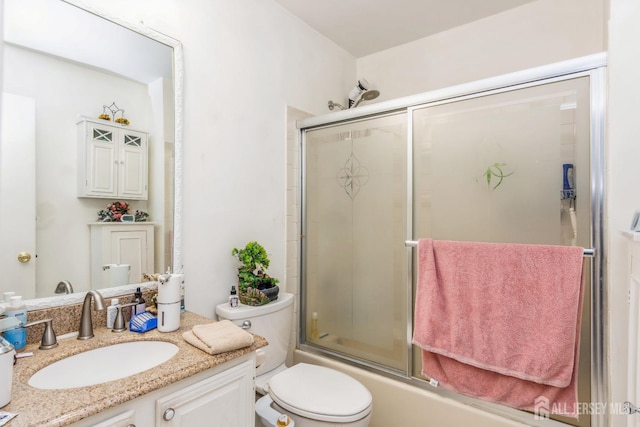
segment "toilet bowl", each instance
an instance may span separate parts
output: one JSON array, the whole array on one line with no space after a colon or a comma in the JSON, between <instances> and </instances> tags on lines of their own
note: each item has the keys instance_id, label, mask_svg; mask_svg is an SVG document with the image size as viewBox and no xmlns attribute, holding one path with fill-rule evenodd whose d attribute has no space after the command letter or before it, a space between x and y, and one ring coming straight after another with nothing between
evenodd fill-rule
<instances>
[{"instance_id":1,"label":"toilet bowl","mask_svg":"<svg viewBox=\"0 0 640 427\"><path fill-rule=\"evenodd\" d=\"M321 366L299 363L273 376L268 383L269 387L268 394L260 398L256 404L256 413L265 427L277 426L273 422L274 411L278 414L284 414L294 420L296 426L300 427L313 426L367 426L371 415L372 403L371 394L362 384L349 376L335 370Z\"/></svg>"},{"instance_id":2,"label":"toilet bowl","mask_svg":"<svg viewBox=\"0 0 640 427\"><path fill-rule=\"evenodd\" d=\"M256 403L256 424L266 427L286 426L291 427L365 427L369 425L372 408L372 397L369 391L357 380L336 370L325 367L303 363L287 368L285 363L293 322L293 294L281 293L277 300L263 306L253 307L240 304L234 308L227 303L216 306L216 313L219 319L227 319L251 332L264 337L269 343L257 357L259 366L256 371L256 391L263 395ZM290 424L285 423L290 418Z\"/></svg>"}]
</instances>

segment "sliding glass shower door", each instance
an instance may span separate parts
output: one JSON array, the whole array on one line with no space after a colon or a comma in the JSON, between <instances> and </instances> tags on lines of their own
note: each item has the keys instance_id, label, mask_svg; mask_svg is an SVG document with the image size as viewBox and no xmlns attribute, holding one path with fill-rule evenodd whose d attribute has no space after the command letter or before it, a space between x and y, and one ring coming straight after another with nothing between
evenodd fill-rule
<instances>
[{"instance_id":1,"label":"sliding glass shower door","mask_svg":"<svg viewBox=\"0 0 640 427\"><path fill-rule=\"evenodd\" d=\"M591 248L590 127L589 77L568 80L414 109L412 113L414 178L413 233L415 239L426 237L444 240L561 245ZM590 402L590 258L585 261L586 274L580 361L579 402ZM421 377L421 360L419 348L414 345L413 376ZM589 425L589 416L582 416L578 425Z\"/></svg>"},{"instance_id":2,"label":"sliding glass shower door","mask_svg":"<svg viewBox=\"0 0 640 427\"><path fill-rule=\"evenodd\" d=\"M304 130L302 307L303 319L302 343L350 361L397 374L405 380L425 387L429 379L422 376L420 348L411 345L415 288L415 250L405 247L405 241L423 238L466 241L561 245L591 248L597 245L599 191L600 159L592 159L593 112L590 75L584 74L433 101L392 112ZM599 301L592 302L592 282L601 268L590 258L584 260L584 295L579 362L579 402L592 402L592 371L602 351L594 351L591 312ZM583 415L578 420L562 419L565 423L585 427L591 425L591 416Z\"/></svg>"},{"instance_id":3,"label":"sliding glass shower door","mask_svg":"<svg viewBox=\"0 0 640 427\"><path fill-rule=\"evenodd\" d=\"M390 369L406 372L408 368L407 321L407 252L404 246L407 229L407 159L406 112L315 130L306 134L306 200L305 261L306 341Z\"/></svg>"}]
</instances>

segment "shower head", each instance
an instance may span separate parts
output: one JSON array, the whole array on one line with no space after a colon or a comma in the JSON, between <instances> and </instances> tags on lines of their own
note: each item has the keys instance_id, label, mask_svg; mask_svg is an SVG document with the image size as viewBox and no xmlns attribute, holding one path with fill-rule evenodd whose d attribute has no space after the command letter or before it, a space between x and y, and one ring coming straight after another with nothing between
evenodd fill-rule
<instances>
[{"instance_id":1,"label":"shower head","mask_svg":"<svg viewBox=\"0 0 640 427\"><path fill-rule=\"evenodd\" d=\"M377 90L367 90L363 92L362 92L358 99L356 101L350 108L354 108L358 106L360 102L365 101L371 100L377 98L380 94L381 93Z\"/></svg>"},{"instance_id":2,"label":"shower head","mask_svg":"<svg viewBox=\"0 0 640 427\"><path fill-rule=\"evenodd\" d=\"M371 100L377 98L380 94L379 90L370 89L370 83L365 79L360 79L351 91L350 91L348 99L348 106L344 106L340 104L334 102L330 100L328 102L328 108L333 111L336 107L341 110L354 108L358 106L362 101L366 101Z\"/></svg>"},{"instance_id":3,"label":"shower head","mask_svg":"<svg viewBox=\"0 0 640 427\"><path fill-rule=\"evenodd\" d=\"M361 100L366 100L364 101L371 100L377 98L380 94L381 93L377 90L369 90L362 93L361 98Z\"/></svg>"},{"instance_id":4,"label":"shower head","mask_svg":"<svg viewBox=\"0 0 640 427\"><path fill-rule=\"evenodd\" d=\"M363 92L365 92L370 89L370 84L365 78L358 80L356 84L349 94L348 99L348 108L353 108L356 102Z\"/></svg>"}]
</instances>

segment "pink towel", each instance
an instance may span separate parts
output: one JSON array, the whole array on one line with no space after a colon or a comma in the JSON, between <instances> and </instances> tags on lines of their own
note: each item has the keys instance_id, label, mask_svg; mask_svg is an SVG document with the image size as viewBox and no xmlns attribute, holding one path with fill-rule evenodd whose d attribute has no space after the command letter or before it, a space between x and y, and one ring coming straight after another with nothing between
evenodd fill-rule
<instances>
[{"instance_id":1,"label":"pink towel","mask_svg":"<svg viewBox=\"0 0 640 427\"><path fill-rule=\"evenodd\" d=\"M553 402L565 402L570 416L577 403L576 375L581 313L583 249L579 247L439 241L421 239L418 248L418 279L415 312L414 343L423 349L423 374L448 388L482 399L529 410L533 408L535 399L542 396Z\"/></svg>"}]
</instances>

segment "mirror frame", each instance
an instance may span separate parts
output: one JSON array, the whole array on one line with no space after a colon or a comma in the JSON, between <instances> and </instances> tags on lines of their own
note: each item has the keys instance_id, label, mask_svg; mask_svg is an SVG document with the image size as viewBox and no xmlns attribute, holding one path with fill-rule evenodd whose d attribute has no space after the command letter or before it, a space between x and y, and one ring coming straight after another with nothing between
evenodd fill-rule
<instances>
[{"instance_id":1,"label":"mirror frame","mask_svg":"<svg viewBox=\"0 0 640 427\"><path fill-rule=\"evenodd\" d=\"M80 0L59 0L64 2L135 32L172 48L173 52L174 115L175 124L174 149L174 208L172 270L179 271L183 269L182 252L182 238L183 226L182 222L183 172L182 162L183 158L183 88L184 70L182 42L148 27L143 24L133 24L86 4ZM84 299L85 292L25 300L26 310L31 311L79 303ZM157 288L156 282L143 282L116 287L100 289L100 293L107 298L134 293L137 287L148 288Z\"/></svg>"}]
</instances>

